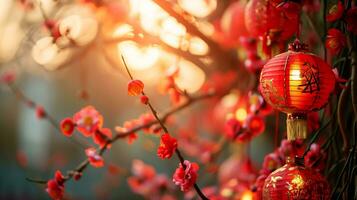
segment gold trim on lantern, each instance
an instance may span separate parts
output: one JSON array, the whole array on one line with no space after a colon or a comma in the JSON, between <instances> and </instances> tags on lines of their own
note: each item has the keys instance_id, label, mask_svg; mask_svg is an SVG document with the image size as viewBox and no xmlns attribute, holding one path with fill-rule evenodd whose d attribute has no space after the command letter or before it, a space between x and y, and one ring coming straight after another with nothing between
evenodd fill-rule
<instances>
[{"instance_id":1,"label":"gold trim on lantern","mask_svg":"<svg viewBox=\"0 0 357 200\"><path fill-rule=\"evenodd\" d=\"M307 136L307 116L308 115L299 113L299 114L294 113L292 114L288 114L287 121L287 138L289 141L299 139L305 139Z\"/></svg>"}]
</instances>

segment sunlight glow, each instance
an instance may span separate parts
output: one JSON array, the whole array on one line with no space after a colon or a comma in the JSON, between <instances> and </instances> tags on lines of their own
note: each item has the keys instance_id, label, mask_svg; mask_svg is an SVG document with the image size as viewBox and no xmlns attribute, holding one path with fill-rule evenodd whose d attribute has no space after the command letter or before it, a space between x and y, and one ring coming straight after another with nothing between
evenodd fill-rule
<instances>
[{"instance_id":1,"label":"sunlight glow","mask_svg":"<svg viewBox=\"0 0 357 200\"><path fill-rule=\"evenodd\" d=\"M217 0L178 0L178 3L180 7L193 16L202 18L207 16L213 12L216 9L217 5Z\"/></svg>"},{"instance_id":2,"label":"sunlight glow","mask_svg":"<svg viewBox=\"0 0 357 200\"><path fill-rule=\"evenodd\" d=\"M117 47L119 58L121 54L122 55L124 56L129 67L134 70L144 70L154 66L157 62L159 58L160 54L160 49L157 47L152 46L150 47L139 47L135 42L131 41L125 41L118 44Z\"/></svg>"},{"instance_id":3,"label":"sunlight glow","mask_svg":"<svg viewBox=\"0 0 357 200\"><path fill-rule=\"evenodd\" d=\"M247 117L247 113L246 109L242 108L238 108L235 114L237 120L241 122L245 121Z\"/></svg>"}]
</instances>

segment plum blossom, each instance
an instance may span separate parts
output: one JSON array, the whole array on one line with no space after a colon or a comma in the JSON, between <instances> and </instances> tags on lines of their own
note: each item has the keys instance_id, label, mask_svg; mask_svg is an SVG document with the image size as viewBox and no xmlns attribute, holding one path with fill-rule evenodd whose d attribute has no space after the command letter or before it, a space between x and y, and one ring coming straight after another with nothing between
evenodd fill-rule
<instances>
[{"instance_id":1,"label":"plum blossom","mask_svg":"<svg viewBox=\"0 0 357 200\"><path fill-rule=\"evenodd\" d=\"M55 38L47 36L49 37L44 37L37 41L33 47L32 50L32 56L35 61L39 64L45 67L45 69L52 71L57 69L64 64L69 60L73 53L72 49L66 47L66 48L60 46L56 43L55 42Z\"/></svg>"},{"instance_id":2,"label":"plum blossom","mask_svg":"<svg viewBox=\"0 0 357 200\"><path fill-rule=\"evenodd\" d=\"M128 82L128 95L131 96L136 96L140 95L143 91L144 87L144 83L142 81L138 80L132 80Z\"/></svg>"},{"instance_id":3,"label":"plum blossom","mask_svg":"<svg viewBox=\"0 0 357 200\"><path fill-rule=\"evenodd\" d=\"M60 124L60 128L62 133L66 136L71 136L74 130L75 126L75 125L72 119L70 118L66 118L62 120Z\"/></svg>"},{"instance_id":4,"label":"plum blossom","mask_svg":"<svg viewBox=\"0 0 357 200\"><path fill-rule=\"evenodd\" d=\"M340 53L342 49L346 46L347 43L345 35L339 30L335 28L332 28L328 30L325 44L327 49L331 52L332 55L336 55Z\"/></svg>"},{"instance_id":5,"label":"plum blossom","mask_svg":"<svg viewBox=\"0 0 357 200\"><path fill-rule=\"evenodd\" d=\"M112 137L112 133L110 129L106 128L102 128L102 129L96 131L93 135L93 139L94 143L98 144L101 147L99 148L103 148L105 145L107 141L107 139L111 139ZM109 148L110 146L111 145L106 146Z\"/></svg>"},{"instance_id":6,"label":"plum blossom","mask_svg":"<svg viewBox=\"0 0 357 200\"><path fill-rule=\"evenodd\" d=\"M341 18L343 14L344 10L344 9L343 5L341 1L338 1L337 4L333 5L329 8L328 13L326 17L326 20L329 22L333 22Z\"/></svg>"},{"instance_id":7,"label":"plum blossom","mask_svg":"<svg viewBox=\"0 0 357 200\"><path fill-rule=\"evenodd\" d=\"M56 200L60 200L63 198L64 192L64 178L61 172L57 170L55 173L55 175L54 179L50 179L47 183L46 191L52 199Z\"/></svg>"},{"instance_id":8,"label":"plum blossom","mask_svg":"<svg viewBox=\"0 0 357 200\"><path fill-rule=\"evenodd\" d=\"M87 137L92 136L96 131L102 127L103 121L103 116L92 106L88 106L84 108L83 108L73 116L73 120L76 125L77 130Z\"/></svg>"},{"instance_id":9,"label":"plum blossom","mask_svg":"<svg viewBox=\"0 0 357 200\"><path fill-rule=\"evenodd\" d=\"M171 157L177 148L177 140L169 135L170 134L166 133L161 136L160 145L157 151L157 155L161 158L163 159L167 158L171 158Z\"/></svg>"},{"instance_id":10,"label":"plum blossom","mask_svg":"<svg viewBox=\"0 0 357 200\"><path fill-rule=\"evenodd\" d=\"M98 23L94 18L80 15L70 15L61 20L59 24L59 30L61 34L62 35L72 41L77 45L82 46L84 46L88 44L95 39L98 29Z\"/></svg>"},{"instance_id":11,"label":"plum blossom","mask_svg":"<svg viewBox=\"0 0 357 200\"><path fill-rule=\"evenodd\" d=\"M173 189L166 175L162 174L157 174L153 166L146 164L140 160L134 160L132 164L132 175L127 180L128 184L132 191L143 196L147 199L156 200L168 198L169 193L165 193Z\"/></svg>"},{"instance_id":12,"label":"plum blossom","mask_svg":"<svg viewBox=\"0 0 357 200\"><path fill-rule=\"evenodd\" d=\"M87 155L89 162L92 166L97 168L105 166L104 165L104 161L102 157L97 153L95 148L90 147L85 150L86 155Z\"/></svg>"},{"instance_id":13,"label":"plum blossom","mask_svg":"<svg viewBox=\"0 0 357 200\"><path fill-rule=\"evenodd\" d=\"M200 167L196 164L198 163L191 163L190 161L186 160L184 162L185 167L180 163L173 176L173 181L176 185L180 186L181 191L187 192L195 183L198 177L197 172L199 168Z\"/></svg>"}]
</instances>

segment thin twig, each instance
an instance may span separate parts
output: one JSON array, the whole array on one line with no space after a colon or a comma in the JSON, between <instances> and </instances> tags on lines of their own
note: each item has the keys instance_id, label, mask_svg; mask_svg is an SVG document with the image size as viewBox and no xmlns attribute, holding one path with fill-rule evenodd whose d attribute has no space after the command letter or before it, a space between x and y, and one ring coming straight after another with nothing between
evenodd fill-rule
<instances>
[{"instance_id":1,"label":"thin twig","mask_svg":"<svg viewBox=\"0 0 357 200\"><path fill-rule=\"evenodd\" d=\"M16 98L22 102L27 106L32 109L36 109L38 106L38 105L23 93L17 86L12 83L7 84L7 85L12 93L16 96ZM60 124L47 110L43 108L44 110L43 109L44 114L42 119L44 119L48 121L53 128L54 128L59 132L61 132L60 128ZM69 140L76 144L76 146L79 145L84 148L88 147L90 145L86 143L85 143L77 137L75 137L74 140Z\"/></svg>"},{"instance_id":2,"label":"thin twig","mask_svg":"<svg viewBox=\"0 0 357 200\"><path fill-rule=\"evenodd\" d=\"M147 103L147 105L151 111L157 121L160 125L162 129L163 129L165 133L169 133L168 129L158 115L157 111L154 108L150 102L149 100ZM180 162L183 168L186 169L186 164L185 166L184 160L185 160L178 148L176 148L175 153L179 159ZM194 183L194 188L199 196L204 200L208 200L208 199L203 193L197 184L198 183ZM125 67L131 80L135 80L134 79L127 65L123 56L121 56L122 59ZM145 95L144 91L141 91L142 95Z\"/></svg>"}]
</instances>

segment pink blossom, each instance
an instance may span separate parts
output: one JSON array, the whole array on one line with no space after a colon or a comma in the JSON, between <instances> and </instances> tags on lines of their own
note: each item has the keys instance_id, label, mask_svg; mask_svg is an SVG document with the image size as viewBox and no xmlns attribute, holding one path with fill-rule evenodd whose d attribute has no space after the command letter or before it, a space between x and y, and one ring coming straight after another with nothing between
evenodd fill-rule
<instances>
[{"instance_id":1,"label":"pink blossom","mask_svg":"<svg viewBox=\"0 0 357 200\"><path fill-rule=\"evenodd\" d=\"M85 150L86 155L87 155L89 162L92 166L97 168L105 166L104 165L104 161L102 157L97 153L95 148L90 147Z\"/></svg>"},{"instance_id":2,"label":"pink blossom","mask_svg":"<svg viewBox=\"0 0 357 200\"><path fill-rule=\"evenodd\" d=\"M186 160L184 162L185 167L184 165L183 167L181 163L180 163L173 176L173 181L176 185L180 186L181 191L187 192L195 183L198 175L197 174L199 167L197 164L198 163L192 163Z\"/></svg>"},{"instance_id":3,"label":"pink blossom","mask_svg":"<svg viewBox=\"0 0 357 200\"><path fill-rule=\"evenodd\" d=\"M89 137L99 129L102 127L103 122L103 118L101 114L92 106L88 106L82 109L73 116L73 120L79 132L81 132L84 136Z\"/></svg>"}]
</instances>

